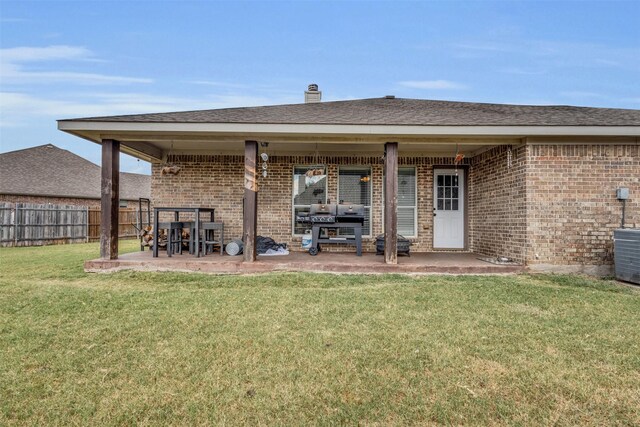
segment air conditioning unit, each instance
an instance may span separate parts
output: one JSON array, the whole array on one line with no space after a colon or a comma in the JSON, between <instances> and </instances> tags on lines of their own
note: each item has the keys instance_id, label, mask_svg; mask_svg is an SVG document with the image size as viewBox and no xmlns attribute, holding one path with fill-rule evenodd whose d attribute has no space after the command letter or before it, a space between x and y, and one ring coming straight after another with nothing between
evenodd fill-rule
<instances>
[{"instance_id":1,"label":"air conditioning unit","mask_svg":"<svg viewBox=\"0 0 640 427\"><path fill-rule=\"evenodd\" d=\"M640 229L618 229L614 231L614 251L615 273L617 279L629 282L636 284L640 284Z\"/></svg>"}]
</instances>

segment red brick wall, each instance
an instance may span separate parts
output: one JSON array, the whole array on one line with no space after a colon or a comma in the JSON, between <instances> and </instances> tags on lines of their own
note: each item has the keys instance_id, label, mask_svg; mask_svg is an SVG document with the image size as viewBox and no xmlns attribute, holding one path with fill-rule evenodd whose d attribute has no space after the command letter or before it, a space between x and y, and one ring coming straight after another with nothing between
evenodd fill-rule
<instances>
[{"instance_id":1,"label":"red brick wall","mask_svg":"<svg viewBox=\"0 0 640 427\"><path fill-rule=\"evenodd\" d=\"M613 260L612 232L621 225L621 203L616 198L615 189L622 186L630 188L630 198L627 202L626 223L628 227L640 227L640 147L636 145L530 145L528 153L527 189L528 209L528 232L529 250L526 261L531 264L574 265L596 265L611 264Z\"/></svg>"},{"instance_id":2,"label":"red brick wall","mask_svg":"<svg viewBox=\"0 0 640 427\"><path fill-rule=\"evenodd\" d=\"M216 206L216 218L225 222L225 234L227 239L240 238L242 233L242 210L244 170L244 156L184 155L176 155L169 159L170 163L178 165L182 168L178 175L160 175L161 165L153 165L151 187L153 204L157 206ZM294 165L306 165L318 162L327 165L327 198L334 202L338 199L338 171L340 166L353 165L370 167L372 172L372 237L364 239L364 250L375 251L375 237L383 232L383 162L380 156L322 156L316 160L311 156L284 156L272 155L268 163L268 178L259 178L258 215L258 234L271 237L276 241L287 243L294 249L299 249L302 238L292 236L292 175ZM417 170L418 190L418 234L414 241L413 251L427 251L432 249L432 211L433 165L451 165L452 158L410 157L400 157L399 166L415 166ZM353 250L351 246L326 245L328 251Z\"/></svg>"},{"instance_id":3,"label":"red brick wall","mask_svg":"<svg viewBox=\"0 0 640 427\"><path fill-rule=\"evenodd\" d=\"M524 263L526 257L526 224L527 206L525 186L526 158L526 147L512 148L508 146L499 146L473 157L470 172L470 214L470 235L471 249L476 253L491 256L505 256Z\"/></svg>"},{"instance_id":4,"label":"red brick wall","mask_svg":"<svg viewBox=\"0 0 640 427\"><path fill-rule=\"evenodd\" d=\"M204 206L216 208L216 219L225 221L225 234L227 238L240 238L242 231L242 208L244 187L244 156L191 155L187 156L172 156L171 162L182 167L178 175L160 175L162 165L152 164L151 192L152 196L152 206ZM166 214L166 220L170 219L170 214Z\"/></svg>"},{"instance_id":5,"label":"red brick wall","mask_svg":"<svg viewBox=\"0 0 640 427\"><path fill-rule=\"evenodd\" d=\"M627 207L628 226L640 227L640 163L637 146L567 145L527 145L514 148L498 146L464 161L469 167L468 184L469 250L489 256L503 255L532 264L572 265L577 264L611 264L611 233L620 223L620 203L614 198L617 186L629 186L632 198ZM178 175L159 175L160 165L152 167L152 197L156 205L188 205L216 206L218 219L224 220L227 238L239 238L242 232L243 156L174 156L170 161L183 167ZM259 196L258 233L289 244L294 250L300 247L300 239L291 236L291 199L293 166L318 162L328 165L327 198L337 201L337 174L340 165L371 166L373 191L372 238L366 239L365 250L374 251L374 237L382 233L382 159L378 156L326 156L316 159L310 156L285 156L271 155L268 178L259 180ZM452 165L452 158L414 157L400 157L399 166L416 166L418 187L418 236L413 239L412 251L432 251L433 167ZM332 245L325 248L333 251L345 249Z\"/></svg>"}]
</instances>

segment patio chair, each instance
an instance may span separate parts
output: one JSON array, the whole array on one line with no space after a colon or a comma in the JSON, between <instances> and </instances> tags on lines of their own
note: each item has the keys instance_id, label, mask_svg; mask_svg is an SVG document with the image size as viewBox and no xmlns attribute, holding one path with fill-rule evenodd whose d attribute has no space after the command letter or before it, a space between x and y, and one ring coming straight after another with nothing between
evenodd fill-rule
<instances>
[{"instance_id":1,"label":"patio chair","mask_svg":"<svg viewBox=\"0 0 640 427\"><path fill-rule=\"evenodd\" d=\"M220 256L224 255L224 224L221 222L202 222L199 229L202 230L202 236L201 240L202 246L202 255L208 255L208 249L211 248L211 252L213 252L217 246L220 251ZM216 236L216 231L219 231L219 237Z\"/></svg>"},{"instance_id":2,"label":"patio chair","mask_svg":"<svg viewBox=\"0 0 640 427\"><path fill-rule=\"evenodd\" d=\"M182 236L182 230L184 227L184 222L173 222L162 222L158 224L158 229L167 229L167 254L170 258L174 252L174 251L182 255L182 245L183 241Z\"/></svg>"},{"instance_id":3,"label":"patio chair","mask_svg":"<svg viewBox=\"0 0 640 427\"><path fill-rule=\"evenodd\" d=\"M182 222L183 226L183 229L188 229L189 231L188 247L188 251L191 255L195 253L195 221L184 221Z\"/></svg>"}]
</instances>

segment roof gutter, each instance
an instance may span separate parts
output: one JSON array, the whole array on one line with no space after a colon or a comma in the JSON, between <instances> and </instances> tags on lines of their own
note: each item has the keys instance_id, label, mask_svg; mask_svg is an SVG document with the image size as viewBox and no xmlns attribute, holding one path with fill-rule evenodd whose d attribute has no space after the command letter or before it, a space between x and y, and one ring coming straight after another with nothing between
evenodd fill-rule
<instances>
[{"instance_id":1,"label":"roof gutter","mask_svg":"<svg viewBox=\"0 0 640 427\"><path fill-rule=\"evenodd\" d=\"M517 137L540 136L640 136L640 126L441 126L419 125L363 125L309 124L270 124L248 123L187 123L115 122L58 120L58 129L73 134L77 132L96 132L97 134L138 133L212 134L283 135L291 135L312 134L322 136L340 135L395 136L504 136Z\"/></svg>"}]
</instances>

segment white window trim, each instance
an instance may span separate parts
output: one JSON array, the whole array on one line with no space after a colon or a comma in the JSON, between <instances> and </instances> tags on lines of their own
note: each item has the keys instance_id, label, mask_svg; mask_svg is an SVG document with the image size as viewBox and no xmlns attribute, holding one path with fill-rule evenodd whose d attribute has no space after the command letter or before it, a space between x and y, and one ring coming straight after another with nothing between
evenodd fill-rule
<instances>
[{"instance_id":1,"label":"white window trim","mask_svg":"<svg viewBox=\"0 0 640 427\"><path fill-rule=\"evenodd\" d=\"M338 166L337 175L337 186L336 184L337 192L337 198L336 203L340 203L340 170L355 170L369 168L370 184L370 201L371 205L365 207L369 207L369 221L370 227L369 234L363 234L362 237L371 238L373 235L374 224L373 223L373 191L374 183L373 178L372 169L371 165L349 165L345 166Z\"/></svg>"},{"instance_id":2,"label":"white window trim","mask_svg":"<svg viewBox=\"0 0 640 427\"><path fill-rule=\"evenodd\" d=\"M293 184L293 179L295 175L295 168L308 168L315 165L310 164L306 165L294 164L292 167L290 176L292 180L291 203L292 206L291 211L291 225L292 237L303 237L305 234L295 234L295 228L296 224L295 211L296 207L300 208L309 206L311 205L296 205ZM326 201L327 197L328 185L328 166L325 164L323 164L327 177L325 181L324 194L324 200Z\"/></svg>"},{"instance_id":3,"label":"white window trim","mask_svg":"<svg viewBox=\"0 0 640 427\"><path fill-rule=\"evenodd\" d=\"M418 237L418 201L418 170L416 166L399 166L398 169L406 169L410 168L414 169L415 183L415 195L414 199L416 204L412 207L414 210L414 230L412 235L403 235L404 237L412 239L417 239ZM382 197L383 202L382 205L382 227L383 233L385 228L385 212L384 205L385 195L384 176L383 174ZM397 204L397 208L411 208L407 206L401 207Z\"/></svg>"}]
</instances>

